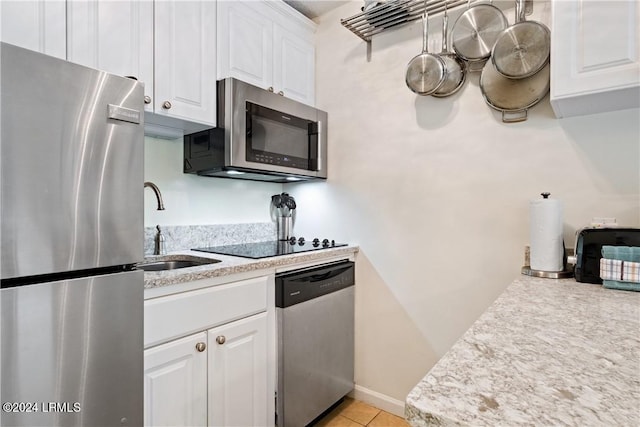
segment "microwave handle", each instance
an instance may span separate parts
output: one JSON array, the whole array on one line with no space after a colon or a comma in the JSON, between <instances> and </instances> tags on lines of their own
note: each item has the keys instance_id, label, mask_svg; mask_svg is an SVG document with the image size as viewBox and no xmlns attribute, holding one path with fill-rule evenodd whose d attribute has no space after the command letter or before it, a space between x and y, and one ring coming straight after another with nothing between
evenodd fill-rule
<instances>
[{"instance_id":1,"label":"microwave handle","mask_svg":"<svg viewBox=\"0 0 640 427\"><path fill-rule=\"evenodd\" d=\"M321 171L323 167L322 164L322 151L323 153L322 144L322 122L318 120L317 125L318 130L317 137L317 142L318 140L317 148L318 152L317 155L318 167L318 171Z\"/></svg>"}]
</instances>

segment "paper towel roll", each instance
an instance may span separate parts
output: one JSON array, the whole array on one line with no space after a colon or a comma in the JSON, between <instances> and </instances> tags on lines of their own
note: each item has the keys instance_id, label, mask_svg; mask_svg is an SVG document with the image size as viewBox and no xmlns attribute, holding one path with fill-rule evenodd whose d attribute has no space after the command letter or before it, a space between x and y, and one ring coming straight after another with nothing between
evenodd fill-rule
<instances>
[{"instance_id":1,"label":"paper towel roll","mask_svg":"<svg viewBox=\"0 0 640 427\"><path fill-rule=\"evenodd\" d=\"M543 198L530 201L530 266L532 270L546 271L551 272L558 272L563 270L564 258L563 231L563 209L562 202L556 199Z\"/></svg>"}]
</instances>

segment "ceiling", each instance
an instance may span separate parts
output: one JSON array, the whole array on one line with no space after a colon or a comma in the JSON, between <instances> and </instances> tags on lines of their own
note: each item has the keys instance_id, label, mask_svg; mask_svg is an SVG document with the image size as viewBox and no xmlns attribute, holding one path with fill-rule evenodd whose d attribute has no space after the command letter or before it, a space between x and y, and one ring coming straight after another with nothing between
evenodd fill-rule
<instances>
[{"instance_id":1,"label":"ceiling","mask_svg":"<svg viewBox=\"0 0 640 427\"><path fill-rule=\"evenodd\" d=\"M350 1L336 0L283 0L288 4L309 18L313 19L320 16L329 11L348 3Z\"/></svg>"}]
</instances>

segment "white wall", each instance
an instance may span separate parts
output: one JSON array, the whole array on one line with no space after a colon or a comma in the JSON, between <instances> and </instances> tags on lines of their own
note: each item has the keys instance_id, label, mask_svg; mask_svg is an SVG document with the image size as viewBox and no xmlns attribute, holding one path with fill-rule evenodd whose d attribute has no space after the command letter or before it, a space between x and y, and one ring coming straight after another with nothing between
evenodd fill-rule
<instances>
[{"instance_id":1,"label":"white wall","mask_svg":"<svg viewBox=\"0 0 640 427\"><path fill-rule=\"evenodd\" d=\"M261 222L270 222L269 207L271 195L282 192L282 184L204 177L183 173L183 139L169 140L145 137L145 181L152 181L160 188L165 206L165 211L156 211L157 203L152 189L145 189L145 226L166 225L194 225L227 224Z\"/></svg>"},{"instance_id":2,"label":"white wall","mask_svg":"<svg viewBox=\"0 0 640 427\"><path fill-rule=\"evenodd\" d=\"M366 44L340 25L340 20L358 12L362 2L352 2L318 18L316 61L317 105L329 113L329 181L320 183L307 183L289 187L298 202L298 235L322 235L361 245L356 300L356 384L402 401L408 392L520 272L523 262L523 248L528 242L528 202L545 190L565 202L565 241L572 248L575 230L589 223L593 216L617 217L620 224L640 226L640 149L639 110L631 110L563 120L554 118L548 97L531 111L527 122L506 125L483 101L476 76L471 77L461 92L450 98L417 97L408 90L404 81L405 66L421 49L419 22L375 37L370 62L366 62ZM439 52L441 17L432 20L430 50ZM549 23L549 4L535 3L537 19ZM513 8L506 15L513 23Z\"/></svg>"}]
</instances>

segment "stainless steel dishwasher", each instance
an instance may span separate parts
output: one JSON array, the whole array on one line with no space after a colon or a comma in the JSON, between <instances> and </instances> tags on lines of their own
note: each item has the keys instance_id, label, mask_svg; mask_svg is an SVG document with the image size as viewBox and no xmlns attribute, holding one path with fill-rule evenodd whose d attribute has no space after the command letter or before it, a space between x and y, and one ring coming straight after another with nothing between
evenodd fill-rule
<instances>
[{"instance_id":1,"label":"stainless steel dishwasher","mask_svg":"<svg viewBox=\"0 0 640 427\"><path fill-rule=\"evenodd\" d=\"M276 406L276 419L278 427L299 427L307 425L351 391L354 386L354 263L349 261L338 262L284 273L276 275L276 314L277 320L278 366Z\"/></svg>"}]
</instances>

